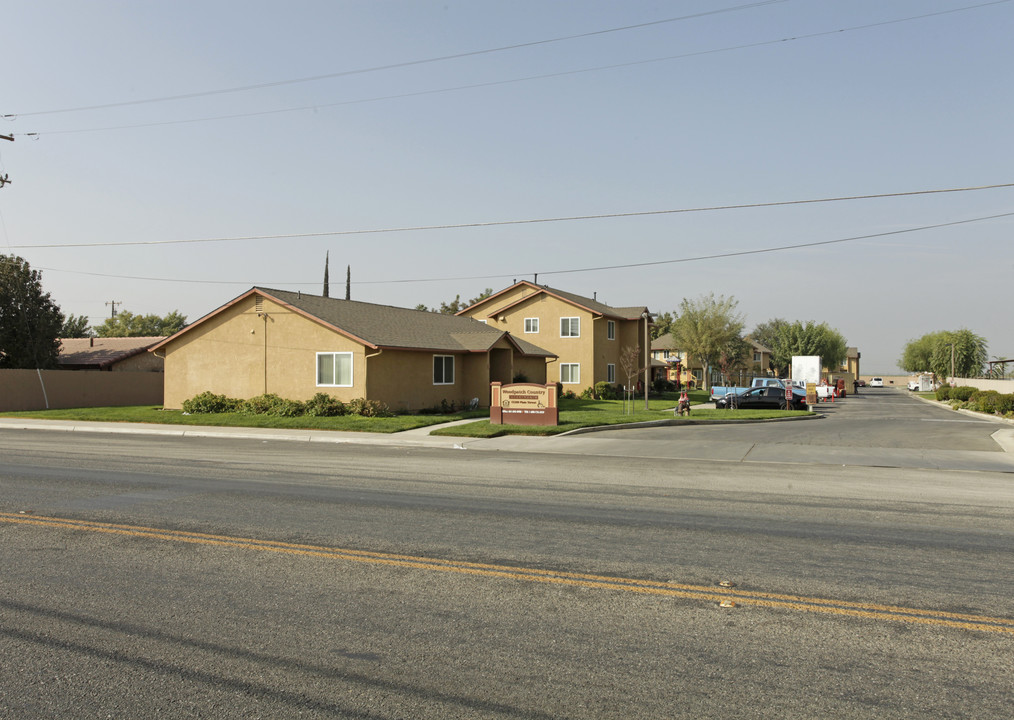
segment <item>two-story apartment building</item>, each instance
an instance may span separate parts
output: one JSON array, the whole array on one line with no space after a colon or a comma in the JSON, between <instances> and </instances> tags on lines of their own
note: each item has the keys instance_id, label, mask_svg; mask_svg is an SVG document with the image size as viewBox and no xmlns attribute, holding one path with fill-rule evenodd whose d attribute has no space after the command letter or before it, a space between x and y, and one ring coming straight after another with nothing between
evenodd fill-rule
<instances>
[{"instance_id":1,"label":"two-story apartment building","mask_svg":"<svg viewBox=\"0 0 1014 720\"><path fill-rule=\"evenodd\" d=\"M653 318L645 306L613 307L590 298L526 281L520 281L460 311L458 315L472 318L534 344L556 356L547 368L547 382L561 382L564 391L579 392L602 381L626 385L628 379L625 367L633 364L634 374L628 381L635 383L642 379L645 360L646 332Z\"/></svg>"}]
</instances>

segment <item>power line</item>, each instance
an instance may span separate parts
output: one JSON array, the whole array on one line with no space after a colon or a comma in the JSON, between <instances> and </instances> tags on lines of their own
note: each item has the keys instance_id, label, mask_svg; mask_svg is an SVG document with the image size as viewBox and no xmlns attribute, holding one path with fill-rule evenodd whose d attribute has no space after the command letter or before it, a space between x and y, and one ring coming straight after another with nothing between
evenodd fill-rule
<instances>
[{"instance_id":1,"label":"power line","mask_svg":"<svg viewBox=\"0 0 1014 720\"><path fill-rule=\"evenodd\" d=\"M1009 217L1014 217L1014 212L1004 213L870 234L828 240L786 245L750 250L734 251L664 260L558 270L521 271L488 275L421 278L369 281L356 281L356 285L400 284L495 279L499 278L582 273L686 263L759 254L765 254L865 240L955 226ZM253 283L246 281L196 280L117 275L39 267L41 270L110 278L157 282L255 286L292 285L309 286L317 282Z\"/></svg>"},{"instance_id":2,"label":"power line","mask_svg":"<svg viewBox=\"0 0 1014 720\"><path fill-rule=\"evenodd\" d=\"M44 134L50 135L71 134L145 128L239 119L293 112L300 112L336 107L363 104L492 87L603 71L755 48L851 32L983 8L1008 3L1014 0L994 0L985 3L901 18L813 33L635 61L493 81L350 100L293 107L195 118L40 132L13 133L14 136L38 137ZM304 79L252 86L227 90L105 105L21 114L27 116L122 106L146 102L155 102L231 92L294 82L306 82L315 78ZM520 45L473 53L477 54L526 46ZM349 72L365 72L399 66L385 66L366 70ZM10 121L20 115L15 113L1 116ZM432 62L446 58L437 58L432 60L415 61L409 64ZM595 35L614 30L591 32ZM553 42L561 39L532 43ZM683 18L655 22L668 22Z\"/></svg>"},{"instance_id":3,"label":"power line","mask_svg":"<svg viewBox=\"0 0 1014 720\"><path fill-rule=\"evenodd\" d=\"M19 116L23 117L96 110L197 98L291 85L428 64L544 45L655 26L786 2L789 0L762 0L728 8L701 12L688 15L552 38L403 62L297 78L204 91L134 100L22 113L13 113L4 117Z\"/></svg>"},{"instance_id":4,"label":"power line","mask_svg":"<svg viewBox=\"0 0 1014 720\"><path fill-rule=\"evenodd\" d=\"M953 188L809 199L675 209L544 218L432 225L283 234L191 239L79 243L57 243L33 245L10 245L11 249L41 249L140 246L151 246L278 239L290 240L310 238L459 229L609 219L654 216L674 214L774 207L836 202L967 192L1014 187L1014 183L999 184Z\"/></svg>"}]
</instances>

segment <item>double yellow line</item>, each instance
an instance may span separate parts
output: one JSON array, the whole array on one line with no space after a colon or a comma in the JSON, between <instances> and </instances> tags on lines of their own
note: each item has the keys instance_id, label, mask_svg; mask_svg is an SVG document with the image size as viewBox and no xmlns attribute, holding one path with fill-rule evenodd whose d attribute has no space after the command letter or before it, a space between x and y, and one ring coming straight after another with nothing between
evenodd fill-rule
<instances>
[{"instance_id":1,"label":"double yellow line","mask_svg":"<svg viewBox=\"0 0 1014 720\"><path fill-rule=\"evenodd\" d=\"M729 607L748 606L830 614L1010 634L1014 635L1014 619L948 612L925 609L751 591L743 589L684 584L480 563L264 540L249 538L33 515L22 513L0 513L0 522L155 539L160 540L245 549L424 570L647 594L704 601Z\"/></svg>"}]
</instances>

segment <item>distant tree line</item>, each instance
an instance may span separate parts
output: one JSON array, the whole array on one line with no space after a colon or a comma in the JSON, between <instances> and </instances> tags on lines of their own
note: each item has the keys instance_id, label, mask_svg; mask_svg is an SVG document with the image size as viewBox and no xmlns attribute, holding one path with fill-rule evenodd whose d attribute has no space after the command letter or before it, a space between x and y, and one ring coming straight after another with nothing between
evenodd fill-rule
<instances>
[{"instance_id":1,"label":"distant tree line","mask_svg":"<svg viewBox=\"0 0 1014 720\"><path fill-rule=\"evenodd\" d=\"M95 328L89 327L87 316L64 315L49 293L43 290L40 272L32 269L27 261L15 255L0 255L0 368L43 369L56 367L60 349L60 338L148 336L166 336L174 333L186 326L186 318L176 310L163 317L154 314L136 315L128 311L121 311Z\"/></svg>"}]
</instances>

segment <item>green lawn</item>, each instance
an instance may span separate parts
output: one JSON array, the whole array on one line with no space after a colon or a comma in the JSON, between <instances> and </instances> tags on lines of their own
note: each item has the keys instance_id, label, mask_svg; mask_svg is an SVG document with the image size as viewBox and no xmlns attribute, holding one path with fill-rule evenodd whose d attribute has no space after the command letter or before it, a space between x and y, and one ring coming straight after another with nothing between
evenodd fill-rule
<instances>
[{"instance_id":1,"label":"green lawn","mask_svg":"<svg viewBox=\"0 0 1014 720\"><path fill-rule=\"evenodd\" d=\"M432 435L440 435L487 438L509 435L552 435L564 433L575 429L673 419L673 409L678 401L678 394L673 393L650 399L646 411L643 398L635 400L632 409L630 403L625 404L621 401L587 400L561 398L559 402L559 422L558 426L492 425L488 419L434 430ZM692 410L690 421L697 420L729 421L734 420L757 420L810 415L807 411L737 410L733 411L697 408ZM703 392L690 393L691 403L707 401L707 394Z\"/></svg>"},{"instance_id":2,"label":"green lawn","mask_svg":"<svg viewBox=\"0 0 1014 720\"><path fill-rule=\"evenodd\" d=\"M488 412L481 411L434 415L398 415L393 417L371 418L354 415L334 417L283 417L234 413L188 415L176 410L164 410L159 407L147 406L130 406L0 413L2 416L60 420L167 424L197 426L275 428L394 433L463 419L488 417Z\"/></svg>"},{"instance_id":3,"label":"green lawn","mask_svg":"<svg viewBox=\"0 0 1014 720\"><path fill-rule=\"evenodd\" d=\"M642 397L626 403L620 400L585 400L573 398L560 398L559 426L490 425L488 411L471 411L434 415L408 414L382 418L371 418L354 415L334 417L283 417L237 413L205 414L188 414L152 406L109 407L0 413L1 416L59 420L165 424L199 426L277 428L393 433L472 418L478 421L435 430L433 434L470 437L495 437L507 434L552 435L586 427L615 425L674 418L673 409L680 398L676 392L650 398L647 411ZM691 420L755 420L804 415L809 413L800 412L740 410L730 411L697 408L692 411ZM701 391L690 392L691 403L707 402L707 394Z\"/></svg>"}]
</instances>

